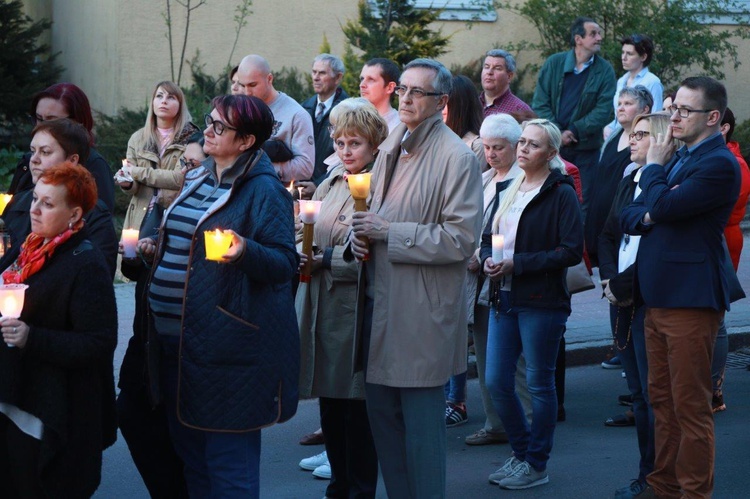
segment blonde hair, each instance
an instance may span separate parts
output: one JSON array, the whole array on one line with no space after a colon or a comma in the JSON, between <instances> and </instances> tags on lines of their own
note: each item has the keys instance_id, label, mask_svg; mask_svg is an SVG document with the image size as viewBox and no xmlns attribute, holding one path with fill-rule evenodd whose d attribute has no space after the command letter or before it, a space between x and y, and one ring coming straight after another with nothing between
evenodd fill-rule
<instances>
[{"instance_id":1,"label":"blonde hair","mask_svg":"<svg viewBox=\"0 0 750 499\"><path fill-rule=\"evenodd\" d=\"M377 148L385 139L388 135L388 127L386 122L379 114L374 106L365 99L359 98L352 98L341 101L331 112L331 121L334 125L333 139L337 139L343 135L356 136L364 137L373 148Z\"/></svg>"},{"instance_id":2,"label":"blonde hair","mask_svg":"<svg viewBox=\"0 0 750 499\"><path fill-rule=\"evenodd\" d=\"M173 142L175 137L190 123L192 117L187 107L184 94L178 85L170 81L160 81L155 87L148 105L148 110L145 125L143 133L147 150L148 149L159 151L159 145L162 140L157 128L157 119L153 107L153 102L157 92L162 88L169 94L176 97L179 104L179 108L174 120L172 133L170 137L169 143Z\"/></svg>"},{"instance_id":3,"label":"blonde hair","mask_svg":"<svg viewBox=\"0 0 750 499\"><path fill-rule=\"evenodd\" d=\"M659 134L665 135L671 123L671 115L666 112L657 112L655 113L646 113L637 115L634 119L631 130L634 130L636 124L642 120L647 120L650 128L650 135L655 137ZM681 148L685 143L681 140L672 137L673 143L677 149Z\"/></svg>"},{"instance_id":4,"label":"blonde hair","mask_svg":"<svg viewBox=\"0 0 750 499\"><path fill-rule=\"evenodd\" d=\"M550 171L557 170L566 175L565 165L559 155L559 152L562 141L561 133L558 127L553 123L546 119L534 119L525 122L521 125L524 131L528 126L536 126L542 129L548 137L548 147L556 151L557 154L552 158L548 164ZM499 229L499 224L501 219L508 211L512 205L521 186L525 178L525 172L522 171L511 183L504 192L503 197L499 200L499 204L492 222L492 232L497 233Z\"/></svg>"}]
</instances>

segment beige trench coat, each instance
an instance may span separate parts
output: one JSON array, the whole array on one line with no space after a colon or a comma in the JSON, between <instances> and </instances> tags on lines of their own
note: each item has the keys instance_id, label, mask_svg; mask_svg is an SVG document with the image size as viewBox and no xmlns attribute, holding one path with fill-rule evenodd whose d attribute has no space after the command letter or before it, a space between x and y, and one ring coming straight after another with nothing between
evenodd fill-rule
<instances>
[{"instance_id":1,"label":"beige trench coat","mask_svg":"<svg viewBox=\"0 0 750 499\"><path fill-rule=\"evenodd\" d=\"M199 129L190 123L185 128L165 150L164 154L159 158L158 151L146 149L143 134L144 129L139 130L132 135L128 142L127 151L127 160L134 166L131 173L134 180L132 188L122 190L131 197L122 227L139 229L155 190L160 189L159 202L164 208L168 207L175 198L182 186L184 176L180 170L179 160L183 155L187 138Z\"/></svg>"},{"instance_id":2,"label":"beige trench coat","mask_svg":"<svg viewBox=\"0 0 750 499\"><path fill-rule=\"evenodd\" d=\"M450 376L466 371L467 351L466 331L467 309L465 278L468 259L480 240L482 203L480 170L475 154L443 122L439 112L420 124L402 144L406 126L398 125L382 145L373 170L371 210L390 222L387 241L371 242L371 260L366 265L374 265L365 273L375 279L366 285L375 298L366 382L395 387L433 387L443 385ZM399 180L390 186L392 177ZM402 155L402 148L409 152Z\"/></svg>"},{"instance_id":3,"label":"beige trench coat","mask_svg":"<svg viewBox=\"0 0 750 499\"><path fill-rule=\"evenodd\" d=\"M343 175L345 168L340 164L332 168L329 175L318 187L312 199L323 201L319 217L314 228L314 243L322 252L327 248L333 249L330 269L321 268L312 274L311 283L301 283L298 289L295 304L301 341L300 398L321 397L352 399L364 398L363 372L354 373L354 345L358 268L357 263L344 261L343 254L354 211L354 203Z\"/></svg>"}]
</instances>

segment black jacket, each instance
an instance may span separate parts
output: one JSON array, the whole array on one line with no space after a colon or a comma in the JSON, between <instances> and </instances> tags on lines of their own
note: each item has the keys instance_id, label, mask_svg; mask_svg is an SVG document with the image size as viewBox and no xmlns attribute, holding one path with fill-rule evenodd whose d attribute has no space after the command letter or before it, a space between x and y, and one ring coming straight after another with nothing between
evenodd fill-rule
<instances>
[{"instance_id":1,"label":"black jacket","mask_svg":"<svg viewBox=\"0 0 750 499\"><path fill-rule=\"evenodd\" d=\"M607 219L598 240L598 248L600 277L602 280L609 279L611 291L619 301L633 298L633 292L635 264L631 265L621 273L618 272L619 250L623 234L620 224L620 214L623 208L629 205L633 202L635 190L637 186L634 177L639 170L636 170L621 180L616 193Z\"/></svg>"},{"instance_id":2,"label":"black jacket","mask_svg":"<svg viewBox=\"0 0 750 499\"><path fill-rule=\"evenodd\" d=\"M0 271L4 270L14 262L20 253L20 247L31 231L31 225L29 212L33 197L33 184L32 189L24 191L15 195L3 213L3 220L11 239L11 249L0 258ZM115 232L111 213L99 198L93 209L84 216L87 236L103 255L109 271L110 279L114 279L119 241Z\"/></svg>"},{"instance_id":3,"label":"black jacket","mask_svg":"<svg viewBox=\"0 0 750 499\"><path fill-rule=\"evenodd\" d=\"M321 121L317 122L315 118L317 103L317 95L314 95L302 103L302 107L306 109L312 118L315 141L315 161L314 170L312 176L312 180L317 186L326 177L327 167L324 160L334 153L333 143L328 130L330 123L329 119L331 110L343 100L349 97L347 93L339 86L336 90L331 108L325 113Z\"/></svg>"},{"instance_id":4,"label":"black jacket","mask_svg":"<svg viewBox=\"0 0 750 499\"><path fill-rule=\"evenodd\" d=\"M38 474L41 486L49 497L90 497L99 485L101 474L102 451L116 440L115 399L113 372L113 355L117 341L117 315L113 284L101 253L87 240L84 228L59 247L41 270L28 278L24 306L20 319L31 327L25 348L10 348L0 342L0 365L3 371L0 377L0 398L39 418L45 426L40 450Z\"/></svg>"},{"instance_id":5,"label":"black jacket","mask_svg":"<svg viewBox=\"0 0 750 499\"><path fill-rule=\"evenodd\" d=\"M513 261L514 266L511 290L511 303L517 306L560 309L570 312L570 296L566 281L567 267L575 265L581 261L583 253L583 225L580 207L572 179L554 169L545 181L539 192L528 204L521 215L516 236ZM491 254L492 222L504 190L508 188L512 180L497 183L497 194L493 202L492 215L483 233L480 254L481 265ZM492 282L491 295L496 298L499 286Z\"/></svg>"}]
</instances>

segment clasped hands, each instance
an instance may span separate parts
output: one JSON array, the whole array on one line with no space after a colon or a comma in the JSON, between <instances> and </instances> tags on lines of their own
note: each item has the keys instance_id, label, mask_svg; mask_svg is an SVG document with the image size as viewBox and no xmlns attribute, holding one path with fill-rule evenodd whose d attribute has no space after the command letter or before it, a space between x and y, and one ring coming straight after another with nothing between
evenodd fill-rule
<instances>
[{"instance_id":1,"label":"clasped hands","mask_svg":"<svg viewBox=\"0 0 750 499\"><path fill-rule=\"evenodd\" d=\"M514 263L512 258L507 258L502 260L496 264L490 256L484 262L484 272L492 281L500 281L504 276L513 274Z\"/></svg>"}]
</instances>

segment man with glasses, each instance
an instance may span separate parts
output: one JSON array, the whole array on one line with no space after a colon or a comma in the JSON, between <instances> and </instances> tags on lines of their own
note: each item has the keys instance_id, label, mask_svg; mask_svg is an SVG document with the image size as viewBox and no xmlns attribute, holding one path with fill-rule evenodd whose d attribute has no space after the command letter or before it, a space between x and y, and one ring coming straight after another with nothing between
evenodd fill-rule
<instances>
[{"instance_id":1,"label":"man with glasses","mask_svg":"<svg viewBox=\"0 0 750 499\"><path fill-rule=\"evenodd\" d=\"M612 117L612 102L616 87L616 78L612 65L598 55L601 48L602 29L592 18L579 17L572 24L570 37L571 50L552 55L545 62L539 74L531 108L538 116L553 121L562 132L562 147L559 155L579 168L584 195L584 211L589 201L585 195L595 180L593 176L603 141L602 130Z\"/></svg>"},{"instance_id":2,"label":"man with glasses","mask_svg":"<svg viewBox=\"0 0 750 499\"><path fill-rule=\"evenodd\" d=\"M625 233L642 236L636 261L636 300L646 304L645 329L649 376L648 390L655 417L655 467L646 480L652 488L643 493L663 497L711 497L713 489L714 447L714 424L711 404L712 396L711 364L715 337L724 312L729 309L729 289L723 270L730 263L722 242L723 229L738 196L740 185L739 165L725 144L719 128L727 105L726 88L710 77L691 77L682 82L671 107L671 125L665 136L659 135L652 141L639 183L642 193L620 216ZM675 155L673 137L686 143Z\"/></svg>"},{"instance_id":3,"label":"man with glasses","mask_svg":"<svg viewBox=\"0 0 750 499\"><path fill-rule=\"evenodd\" d=\"M268 62L260 55L248 55L242 59L237 73L240 92L245 95L258 97L266 103L273 113L275 120L272 137L263 144L263 149L269 156L277 173L283 182L288 183L293 180L305 180L311 178L314 169L315 153L312 119L306 110L285 93L277 91L273 85L273 77Z\"/></svg>"},{"instance_id":4,"label":"man with glasses","mask_svg":"<svg viewBox=\"0 0 750 499\"><path fill-rule=\"evenodd\" d=\"M445 107L452 85L452 75L441 63L427 59L417 59L406 65L395 91L399 96L399 115L401 122L381 145L374 166L371 186L372 200L369 211L353 213L351 251L358 258L370 257L364 265L360 294L365 299L359 305L362 328L361 338L367 409L388 497L433 498L445 497L446 439L444 385L450 376L465 371L467 358L465 276L467 262L477 244L480 231L482 206L480 169L475 155L465 143L443 123L441 111ZM369 237L369 251L362 241Z\"/></svg>"}]
</instances>

